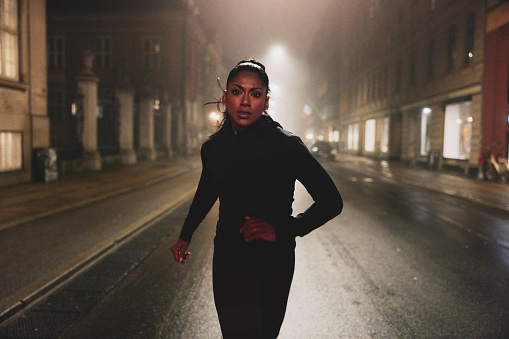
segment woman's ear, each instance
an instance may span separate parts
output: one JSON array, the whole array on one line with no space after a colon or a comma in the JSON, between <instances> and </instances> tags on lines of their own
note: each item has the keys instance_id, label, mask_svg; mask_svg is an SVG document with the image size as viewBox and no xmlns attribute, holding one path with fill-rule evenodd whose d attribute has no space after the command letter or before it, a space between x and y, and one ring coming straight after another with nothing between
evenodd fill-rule
<instances>
[{"instance_id":1,"label":"woman's ear","mask_svg":"<svg viewBox=\"0 0 509 339\"><path fill-rule=\"evenodd\" d=\"M266 99L264 110L264 111L268 111L270 98L271 97L267 96Z\"/></svg>"},{"instance_id":2,"label":"woman's ear","mask_svg":"<svg viewBox=\"0 0 509 339\"><path fill-rule=\"evenodd\" d=\"M226 91L223 91L222 95L222 99L221 100L222 104L226 106L226 95L227 95Z\"/></svg>"}]
</instances>

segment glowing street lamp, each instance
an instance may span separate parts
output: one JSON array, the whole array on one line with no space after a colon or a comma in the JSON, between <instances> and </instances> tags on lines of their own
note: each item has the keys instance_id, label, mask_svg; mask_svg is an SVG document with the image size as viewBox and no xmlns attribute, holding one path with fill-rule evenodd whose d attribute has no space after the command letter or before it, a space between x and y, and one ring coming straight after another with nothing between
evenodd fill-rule
<instances>
[{"instance_id":1,"label":"glowing street lamp","mask_svg":"<svg viewBox=\"0 0 509 339\"><path fill-rule=\"evenodd\" d=\"M216 112L212 112L209 114L209 118L214 122L218 122L221 118L221 116Z\"/></svg>"}]
</instances>

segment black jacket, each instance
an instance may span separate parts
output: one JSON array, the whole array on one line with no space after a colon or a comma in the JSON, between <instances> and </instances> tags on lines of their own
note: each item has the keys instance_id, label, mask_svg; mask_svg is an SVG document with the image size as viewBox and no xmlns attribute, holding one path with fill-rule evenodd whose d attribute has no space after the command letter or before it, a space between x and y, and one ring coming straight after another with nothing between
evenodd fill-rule
<instances>
[{"instance_id":1,"label":"black jacket","mask_svg":"<svg viewBox=\"0 0 509 339\"><path fill-rule=\"evenodd\" d=\"M295 249L295 236L303 236L322 225L340 213L343 206L342 198L330 177L298 137L286 131L268 116L264 115L244 131L235 132L230 128L225 128L203 144L201 154L203 168L197 191L181 231L180 239L190 241L194 232L219 197L220 202L219 215L215 240L215 251L221 252L262 250L272 252L283 252ZM276 229L276 243L269 243L258 239L247 244L240 232L246 216L253 218L260 217L265 219ZM292 218L292 203L296 179L302 183L315 202L304 212Z\"/></svg>"}]
</instances>

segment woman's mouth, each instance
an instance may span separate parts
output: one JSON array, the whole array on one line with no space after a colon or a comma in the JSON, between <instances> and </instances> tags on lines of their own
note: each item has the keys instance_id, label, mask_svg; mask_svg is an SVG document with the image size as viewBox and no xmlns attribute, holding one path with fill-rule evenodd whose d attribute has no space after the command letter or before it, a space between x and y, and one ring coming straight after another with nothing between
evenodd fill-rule
<instances>
[{"instance_id":1,"label":"woman's mouth","mask_svg":"<svg viewBox=\"0 0 509 339\"><path fill-rule=\"evenodd\" d=\"M240 118L245 119L250 118L248 117L252 114L250 112L246 111L238 111L237 114Z\"/></svg>"}]
</instances>

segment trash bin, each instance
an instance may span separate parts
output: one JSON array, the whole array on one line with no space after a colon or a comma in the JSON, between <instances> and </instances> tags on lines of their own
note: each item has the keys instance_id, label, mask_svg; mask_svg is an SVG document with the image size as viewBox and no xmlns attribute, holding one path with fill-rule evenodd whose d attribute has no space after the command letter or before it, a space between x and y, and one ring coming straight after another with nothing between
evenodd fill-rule
<instances>
[{"instance_id":1,"label":"trash bin","mask_svg":"<svg viewBox=\"0 0 509 339\"><path fill-rule=\"evenodd\" d=\"M56 149L52 148L35 148L33 156L33 165L32 163L34 181L39 182L50 182L48 181L58 180L58 176L57 155Z\"/></svg>"}]
</instances>

